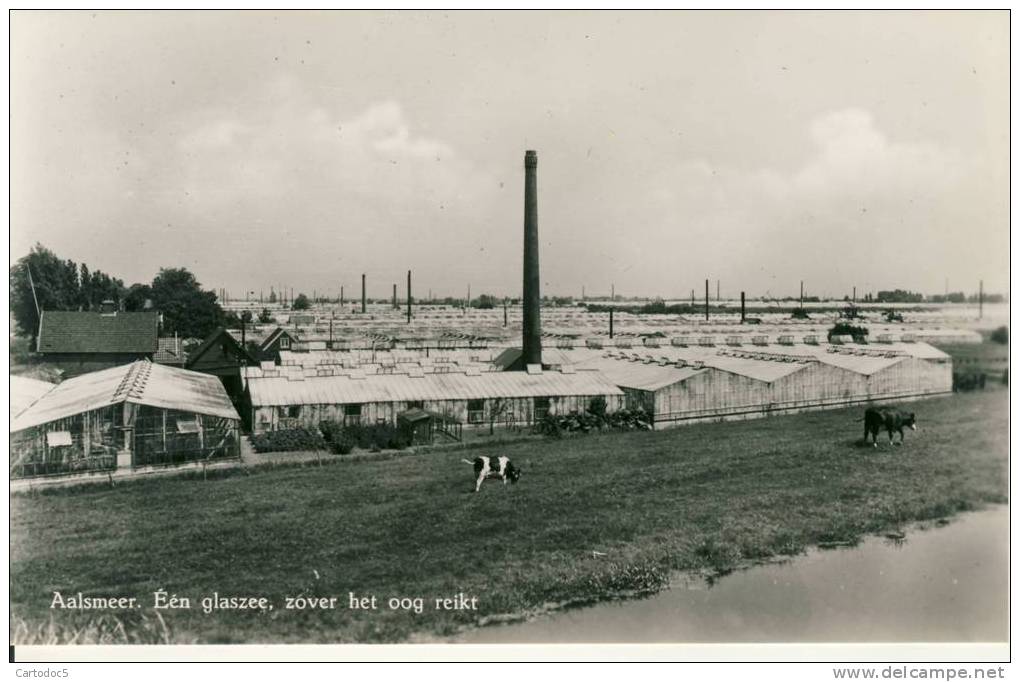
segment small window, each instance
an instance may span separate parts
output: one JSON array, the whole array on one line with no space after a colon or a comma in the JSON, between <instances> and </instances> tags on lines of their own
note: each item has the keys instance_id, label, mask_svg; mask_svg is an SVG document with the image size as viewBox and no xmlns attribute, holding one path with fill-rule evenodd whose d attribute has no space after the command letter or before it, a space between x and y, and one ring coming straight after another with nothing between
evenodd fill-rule
<instances>
[{"instance_id":1,"label":"small window","mask_svg":"<svg viewBox=\"0 0 1020 682\"><path fill-rule=\"evenodd\" d=\"M300 417L301 405L292 405L290 406L279 406L280 417L286 419L296 419Z\"/></svg>"},{"instance_id":2,"label":"small window","mask_svg":"<svg viewBox=\"0 0 1020 682\"><path fill-rule=\"evenodd\" d=\"M550 398L546 397L536 397L534 400L534 416L536 421L542 419L548 414L550 407Z\"/></svg>"},{"instance_id":3,"label":"small window","mask_svg":"<svg viewBox=\"0 0 1020 682\"><path fill-rule=\"evenodd\" d=\"M198 418L192 419L181 418L176 420L176 428L178 433L184 433L193 434L199 432L199 423L197 419Z\"/></svg>"},{"instance_id":4,"label":"small window","mask_svg":"<svg viewBox=\"0 0 1020 682\"><path fill-rule=\"evenodd\" d=\"M68 446L72 445L72 439L70 431L51 431L46 433L47 445L50 447L55 447Z\"/></svg>"},{"instance_id":5,"label":"small window","mask_svg":"<svg viewBox=\"0 0 1020 682\"><path fill-rule=\"evenodd\" d=\"M424 401L420 400L413 401L407 401L407 409L424 409Z\"/></svg>"},{"instance_id":6,"label":"small window","mask_svg":"<svg viewBox=\"0 0 1020 682\"><path fill-rule=\"evenodd\" d=\"M285 350L290 349L290 338L286 336L282 336L280 339L280 348Z\"/></svg>"},{"instance_id":7,"label":"small window","mask_svg":"<svg viewBox=\"0 0 1020 682\"><path fill-rule=\"evenodd\" d=\"M468 423L484 423L484 399L474 399L472 400L468 400Z\"/></svg>"},{"instance_id":8,"label":"small window","mask_svg":"<svg viewBox=\"0 0 1020 682\"><path fill-rule=\"evenodd\" d=\"M345 424L359 424L361 420L362 404L349 404L343 406Z\"/></svg>"}]
</instances>

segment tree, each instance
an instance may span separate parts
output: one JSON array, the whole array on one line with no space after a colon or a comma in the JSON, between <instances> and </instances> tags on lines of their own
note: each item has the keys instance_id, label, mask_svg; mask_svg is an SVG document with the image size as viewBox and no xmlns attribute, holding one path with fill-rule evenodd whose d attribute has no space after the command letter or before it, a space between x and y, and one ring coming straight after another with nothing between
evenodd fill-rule
<instances>
[{"instance_id":1,"label":"tree","mask_svg":"<svg viewBox=\"0 0 1020 682\"><path fill-rule=\"evenodd\" d=\"M89 310L91 306L91 301L92 279L89 269L86 264L82 263L80 267L79 284L79 304L83 310Z\"/></svg>"},{"instance_id":2,"label":"tree","mask_svg":"<svg viewBox=\"0 0 1020 682\"><path fill-rule=\"evenodd\" d=\"M258 317L258 321L263 324L270 323L274 322L274 319L268 308L263 308L261 312L259 312Z\"/></svg>"},{"instance_id":3,"label":"tree","mask_svg":"<svg viewBox=\"0 0 1020 682\"><path fill-rule=\"evenodd\" d=\"M510 402L503 398L496 398L489 401L489 413L488 418L490 429L490 436L494 434L494 424L501 416L510 410Z\"/></svg>"},{"instance_id":4,"label":"tree","mask_svg":"<svg viewBox=\"0 0 1020 682\"><path fill-rule=\"evenodd\" d=\"M240 318L243 323L248 324L252 323L253 317L252 312L248 310L243 310Z\"/></svg>"},{"instance_id":5,"label":"tree","mask_svg":"<svg viewBox=\"0 0 1020 682\"><path fill-rule=\"evenodd\" d=\"M306 310L310 308L311 304L308 297L304 294L300 293L295 299L292 304L292 310Z\"/></svg>"},{"instance_id":6,"label":"tree","mask_svg":"<svg viewBox=\"0 0 1020 682\"><path fill-rule=\"evenodd\" d=\"M135 283L129 287L124 297L125 311L135 312L144 311L148 302L151 306L152 298L152 290L150 285L145 284Z\"/></svg>"},{"instance_id":7,"label":"tree","mask_svg":"<svg viewBox=\"0 0 1020 682\"><path fill-rule=\"evenodd\" d=\"M39 310L76 310L80 304L81 296L78 279L78 267L71 261L62 261L50 250L37 243L28 254L20 259L10 270L9 300L11 313L21 333L33 336L37 334L39 319L36 303L37 298ZM32 283L36 291L33 297Z\"/></svg>"},{"instance_id":8,"label":"tree","mask_svg":"<svg viewBox=\"0 0 1020 682\"><path fill-rule=\"evenodd\" d=\"M162 268L152 282L151 293L154 307L163 314L163 334L175 333L183 337L205 338L225 321L225 314L217 302L215 293L211 291L204 291L192 273L183 268Z\"/></svg>"},{"instance_id":9,"label":"tree","mask_svg":"<svg viewBox=\"0 0 1020 682\"><path fill-rule=\"evenodd\" d=\"M483 294L471 302L472 307L480 309L493 309L497 305L498 301L494 295L487 294Z\"/></svg>"}]
</instances>

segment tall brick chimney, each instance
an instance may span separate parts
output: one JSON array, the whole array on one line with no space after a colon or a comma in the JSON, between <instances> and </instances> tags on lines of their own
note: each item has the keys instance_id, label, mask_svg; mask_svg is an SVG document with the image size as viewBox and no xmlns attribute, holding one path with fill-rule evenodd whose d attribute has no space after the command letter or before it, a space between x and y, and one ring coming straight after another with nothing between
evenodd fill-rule
<instances>
[{"instance_id":1,"label":"tall brick chimney","mask_svg":"<svg viewBox=\"0 0 1020 682\"><path fill-rule=\"evenodd\" d=\"M522 363L525 367L530 364L541 365L540 279L538 225L537 184L537 152L528 149L525 156L524 237L523 270L523 324Z\"/></svg>"}]
</instances>

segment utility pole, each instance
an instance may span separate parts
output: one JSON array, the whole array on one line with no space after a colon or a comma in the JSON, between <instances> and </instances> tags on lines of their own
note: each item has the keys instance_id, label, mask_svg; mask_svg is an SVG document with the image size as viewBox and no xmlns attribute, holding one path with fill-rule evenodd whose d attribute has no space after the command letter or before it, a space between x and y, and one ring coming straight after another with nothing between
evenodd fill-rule
<instances>
[{"instance_id":1,"label":"utility pole","mask_svg":"<svg viewBox=\"0 0 1020 682\"><path fill-rule=\"evenodd\" d=\"M34 282L32 277L31 272L30 266L26 264L26 270L27 272L34 303L37 314L37 320L41 323L41 309L38 302L36 290L34 286Z\"/></svg>"},{"instance_id":2,"label":"utility pole","mask_svg":"<svg viewBox=\"0 0 1020 682\"><path fill-rule=\"evenodd\" d=\"M803 279L800 282L800 304L799 304L801 308L803 307L804 297Z\"/></svg>"},{"instance_id":3,"label":"utility pole","mask_svg":"<svg viewBox=\"0 0 1020 682\"><path fill-rule=\"evenodd\" d=\"M412 320L412 285L411 280L412 274L411 270L408 270L407 277L407 323L410 324Z\"/></svg>"},{"instance_id":4,"label":"utility pole","mask_svg":"<svg viewBox=\"0 0 1020 682\"><path fill-rule=\"evenodd\" d=\"M740 297L741 305L740 309L741 313L741 323L743 324L746 318L745 299L745 292L741 290Z\"/></svg>"},{"instance_id":5,"label":"utility pole","mask_svg":"<svg viewBox=\"0 0 1020 682\"><path fill-rule=\"evenodd\" d=\"M365 314L367 309L366 292L366 277L364 273L362 275L361 304L361 310L362 314Z\"/></svg>"},{"instance_id":6,"label":"utility pole","mask_svg":"<svg viewBox=\"0 0 1020 682\"><path fill-rule=\"evenodd\" d=\"M717 279L717 293L716 300L717 302L721 301L721 296L720 292L721 290L720 285L720 281L721 280Z\"/></svg>"},{"instance_id":7,"label":"utility pole","mask_svg":"<svg viewBox=\"0 0 1020 682\"><path fill-rule=\"evenodd\" d=\"M611 340L614 336L614 312L612 307L609 312L609 337Z\"/></svg>"},{"instance_id":8,"label":"utility pole","mask_svg":"<svg viewBox=\"0 0 1020 682\"><path fill-rule=\"evenodd\" d=\"M504 297L503 305L504 321L504 325L503 323L504 328L508 326L508 316L507 303L507 299L508 298Z\"/></svg>"},{"instance_id":9,"label":"utility pole","mask_svg":"<svg viewBox=\"0 0 1020 682\"><path fill-rule=\"evenodd\" d=\"M979 292L978 296L979 308L979 319L983 319L983 280L979 280Z\"/></svg>"}]
</instances>

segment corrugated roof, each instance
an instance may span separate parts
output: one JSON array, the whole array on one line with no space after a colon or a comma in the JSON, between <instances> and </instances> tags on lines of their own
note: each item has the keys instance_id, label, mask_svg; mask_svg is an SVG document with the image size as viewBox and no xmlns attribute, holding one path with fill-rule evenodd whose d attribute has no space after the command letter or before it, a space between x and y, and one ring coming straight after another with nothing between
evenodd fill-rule
<instances>
[{"instance_id":1,"label":"corrugated roof","mask_svg":"<svg viewBox=\"0 0 1020 682\"><path fill-rule=\"evenodd\" d=\"M707 370L688 367L678 367L674 364L661 365L657 363L619 359L612 357L600 356L583 362L579 367L595 370L616 386L641 390L653 391L677 383Z\"/></svg>"},{"instance_id":2,"label":"corrugated roof","mask_svg":"<svg viewBox=\"0 0 1020 682\"><path fill-rule=\"evenodd\" d=\"M347 376L310 377L294 380L283 377L248 377L247 382L253 406L390 402L420 400L445 400L605 395L622 395L621 390L596 372L569 374L546 372L534 375L523 372L487 372L472 377L462 373L428 374L418 377L398 374L368 375L358 379Z\"/></svg>"},{"instance_id":3,"label":"corrugated roof","mask_svg":"<svg viewBox=\"0 0 1020 682\"><path fill-rule=\"evenodd\" d=\"M133 363L75 377L59 384L12 420L11 431L14 432L77 414L124 402L234 419L239 418L219 379L213 376L141 360Z\"/></svg>"},{"instance_id":4,"label":"corrugated roof","mask_svg":"<svg viewBox=\"0 0 1020 682\"><path fill-rule=\"evenodd\" d=\"M114 314L103 314L96 312L57 311L42 311L37 351L47 353L155 353L157 346L158 313L153 312L118 312Z\"/></svg>"},{"instance_id":5,"label":"corrugated roof","mask_svg":"<svg viewBox=\"0 0 1020 682\"><path fill-rule=\"evenodd\" d=\"M31 378L11 375L10 380L10 416L13 417L23 411L56 386L56 384Z\"/></svg>"}]
</instances>

